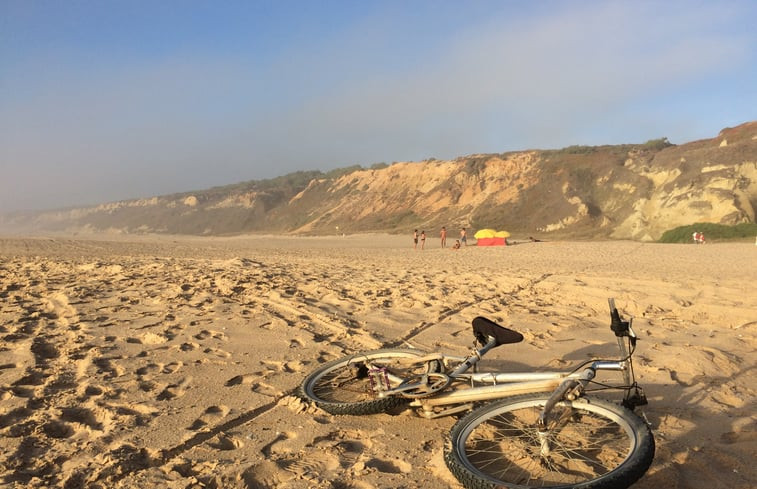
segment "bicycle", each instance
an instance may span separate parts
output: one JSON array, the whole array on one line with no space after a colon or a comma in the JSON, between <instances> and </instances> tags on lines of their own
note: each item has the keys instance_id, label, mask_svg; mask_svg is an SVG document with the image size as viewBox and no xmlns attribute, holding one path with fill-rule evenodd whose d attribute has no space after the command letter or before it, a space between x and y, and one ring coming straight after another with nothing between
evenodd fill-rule
<instances>
[{"instance_id":1,"label":"bicycle","mask_svg":"<svg viewBox=\"0 0 757 489\"><path fill-rule=\"evenodd\" d=\"M478 371L478 364L487 352L500 345L517 343L523 340L522 334L480 316L471 321L475 340L471 353L466 358L411 349L383 349L351 355L323 364L305 378L298 390L299 397L332 414L366 415L388 411L404 404L416 408L419 415L428 419L470 411L456 422L445 445L445 460L449 469L466 488L518 488L539 487L620 489L628 487L644 475L654 458L655 444L649 424L632 410L648 403L643 391L635 380L632 358L638 341L631 322L622 320L613 298L609 300L611 325L620 349L619 360L591 359L568 371L507 373ZM605 389L623 390L623 399L619 404L586 395ZM623 384L609 384L596 380L597 371L622 372Z\"/></svg>"}]
</instances>

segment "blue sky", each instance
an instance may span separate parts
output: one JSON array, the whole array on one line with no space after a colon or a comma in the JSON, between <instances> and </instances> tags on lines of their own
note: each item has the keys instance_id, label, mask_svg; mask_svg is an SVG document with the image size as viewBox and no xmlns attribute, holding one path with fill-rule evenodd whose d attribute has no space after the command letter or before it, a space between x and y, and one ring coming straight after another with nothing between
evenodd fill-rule
<instances>
[{"instance_id":1,"label":"blue sky","mask_svg":"<svg viewBox=\"0 0 757 489\"><path fill-rule=\"evenodd\" d=\"M452 158L473 153L559 148L575 144L640 143L663 136L678 144L715 136L720 129L757 119L757 2L751 1L360 1L240 1L0 0L0 212L84 205L179 192L277 176L299 170L326 170L358 164Z\"/></svg>"}]
</instances>

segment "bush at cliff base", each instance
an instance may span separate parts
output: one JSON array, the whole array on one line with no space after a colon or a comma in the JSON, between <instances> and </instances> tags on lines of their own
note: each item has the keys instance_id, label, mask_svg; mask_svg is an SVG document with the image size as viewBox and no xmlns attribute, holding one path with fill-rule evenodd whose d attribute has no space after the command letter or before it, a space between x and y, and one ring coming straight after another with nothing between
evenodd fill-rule
<instances>
[{"instance_id":1,"label":"bush at cliff base","mask_svg":"<svg viewBox=\"0 0 757 489\"><path fill-rule=\"evenodd\" d=\"M757 223L742 223L734 225L725 225L713 223L698 223L672 229L663 233L659 241L663 243L693 243L692 234L695 232L700 232L704 234L707 242L722 241L749 241L754 240L757 235Z\"/></svg>"}]
</instances>

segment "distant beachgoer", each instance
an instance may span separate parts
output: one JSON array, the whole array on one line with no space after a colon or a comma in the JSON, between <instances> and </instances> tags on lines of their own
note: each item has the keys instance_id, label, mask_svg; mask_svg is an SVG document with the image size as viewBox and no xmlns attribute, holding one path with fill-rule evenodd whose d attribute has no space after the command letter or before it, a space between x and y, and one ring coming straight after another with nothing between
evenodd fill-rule
<instances>
[{"instance_id":1,"label":"distant beachgoer","mask_svg":"<svg viewBox=\"0 0 757 489\"><path fill-rule=\"evenodd\" d=\"M692 233L692 238L695 244L699 244L699 233L695 231L695 232Z\"/></svg>"},{"instance_id":2,"label":"distant beachgoer","mask_svg":"<svg viewBox=\"0 0 757 489\"><path fill-rule=\"evenodd\" d=\"M441 243L441 247L444 248L446 247L446 240L447 234L446 227L442 227L442 229L440 235Z\"/></svg>"},{"instance_id":3,"label":"distant beachgoer","mask_svg":"<svg viewBox=\"0 0 757 489\"><path fill-rule=\"evenodd\" d=\"M467 246L467 232L465 228L462 228L460 234L460 241L462 245Z\"/></svg>"},{"instance_id":4,"label":"distant beachgoer","mask_svg":"<svg viewBox=\"0 0 757 489\"><path fill-rule=\"evenodd\" d=\"M420 236L421 244L421 249L423 250L425 246L426 235L424 231L426 230L422 231Z\"/></svg>"},{"instance_id":5,"label":"distant beachgoer","mask_svg":"<svg viewBox=\"0 0 757 489\"><path fill-rule=\"evenodd\" d=\"M701 244L705 244L705 237L703 233L701 232L699 232L698 235L698 243Z\"/></svg>"},{"instance_id":6,"label":"distant beachgoer","mask_svg":"<svg viewBox=\"0 0 757 489\"><path fill-rule=\"evenodd\" d=\"M455 244L453 245L453 249L455 250L459 250L461 246L460 240L456 240Z\"/></svg>"},{"instance_id":7,"label":"distant beachgoer","mask_svg":"<svg viewBox=\"0 0 757 489\"><path fill-rule=\"evenodd\" d=\"M414 248L415 249L417 249L418 239L418 233L417 229L415 229L413 234Z\"/></svg>"}]
</instances>

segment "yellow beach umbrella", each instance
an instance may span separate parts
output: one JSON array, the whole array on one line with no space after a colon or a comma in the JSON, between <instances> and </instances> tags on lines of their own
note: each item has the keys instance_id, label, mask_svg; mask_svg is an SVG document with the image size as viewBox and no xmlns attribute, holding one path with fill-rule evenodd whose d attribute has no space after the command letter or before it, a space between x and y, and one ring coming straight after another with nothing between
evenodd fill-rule
<instances>
[{"instance_id":1,"label":"yellow beach umbrella","mask_svg":"<svg viewBox=\"0 0 757 489\"><path fill-rule=\"evenodd\" d=\"M474 237L477 239L487 238L491 238L495 237L496 231L492 229L481 229L474 234Z\"/></svg>"}]
</instances>

